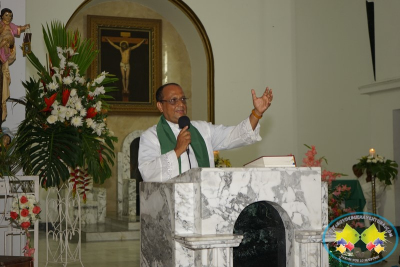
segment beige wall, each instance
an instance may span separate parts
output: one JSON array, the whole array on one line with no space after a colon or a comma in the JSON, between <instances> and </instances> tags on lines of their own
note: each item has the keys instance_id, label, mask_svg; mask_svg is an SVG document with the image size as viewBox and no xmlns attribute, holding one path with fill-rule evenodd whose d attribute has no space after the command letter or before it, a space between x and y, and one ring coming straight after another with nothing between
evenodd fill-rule
<instances>
[{"instance_id":1,"label":"beige wall","mask_svg":"<svg viewBox=\"0 0 400 267\"><path fill-rule=\"evenodd\" d=\"M393 158L392 141L389 134L391 117L387 108L396 108L396 104L384 104L396 101L384 94L375 96L380 103L374 103L372 96L360 94L358 87L373 82L373 78L366 19L365 0L342 0L332 1L310 0L294 1L254 0L250 1L238 0L186 0L203 24L210 38L215 60L215 110L217 123L232 124L249 115L252 108L250 91L253 87L259 95L267 84L274 89L274 101L271 108L261 121L263 141L256 145L227 152L221 152L222 156L230 158L234 165L238 166L261 155L278 155L294 153L299 163L306 150L302 144L316 145L320 156L325 156L329 161L329 170L351 174L351 166L361 156L367 153L369 148L373 147L389 158ZM400 36L398 32L400 4L397 0L376 1L377 77L381 80L399 76L400 63ZM57 17L65 22L82 1L37 0L27 2L27 20L37 26ZM388 202L383 215L393 222L396 216L393 202ZM36 47L41 47L41 37L38 33L33 39ZM392 198L395 192L387 191ZM384 106L385 112L380 111Z\"/></svg>"}]
</instances>

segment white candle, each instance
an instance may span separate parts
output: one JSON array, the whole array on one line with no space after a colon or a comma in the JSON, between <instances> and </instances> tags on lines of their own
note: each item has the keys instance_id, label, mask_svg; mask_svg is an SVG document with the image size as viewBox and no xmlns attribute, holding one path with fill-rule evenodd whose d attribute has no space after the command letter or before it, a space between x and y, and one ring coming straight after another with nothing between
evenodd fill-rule
<instances>
[{"instance_id":1,"label":"white candle","mask_svg":"<svg viewBox=\"0 0 400 267\"><path fill-rule=\"evenodd\" d=\"M375 156L375 151L372 147L369 151L370 156L373 157Z\"/></svg>"}]
</instances>

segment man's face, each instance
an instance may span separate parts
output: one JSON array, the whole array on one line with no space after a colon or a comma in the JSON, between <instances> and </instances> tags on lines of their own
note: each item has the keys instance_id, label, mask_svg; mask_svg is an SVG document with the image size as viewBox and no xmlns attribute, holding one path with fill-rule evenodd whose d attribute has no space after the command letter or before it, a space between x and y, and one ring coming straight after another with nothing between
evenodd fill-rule
<instances>
[{"instance_id":1,"label":"man's face","mask_svg":"<svg viewBox=\"0 0 400 267\"><path fill-rule=\"evenodd\" d=\"M183 97L185 97L184 93L181 87L174 85L169 85L163 89L163 100L178 99L179 99L176 103L175 105L171 105L168 101L158 102L157 103L157 107L164 115L165 119L173 123L178 123L178 119L182 116L186 115L187 111L187 107L186 104L179 100Z\"/></svg>"}]
</instances>

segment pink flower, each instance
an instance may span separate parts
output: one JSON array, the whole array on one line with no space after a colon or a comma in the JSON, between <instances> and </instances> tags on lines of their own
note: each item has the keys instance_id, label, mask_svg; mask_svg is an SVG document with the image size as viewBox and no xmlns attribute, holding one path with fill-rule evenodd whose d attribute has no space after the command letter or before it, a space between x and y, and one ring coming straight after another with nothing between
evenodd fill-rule
<instances>
[{"instance_id":1,"label":"pink flower","mask_svg":"<svg viewBox=\"0 0 400 267\"><path fill-rule=\"evenodd\" d=\"M316 156L317 152L314 145L313 147L312 145L311 149L306 152L306 158L303 158L303 166L306 167L320 167L321 165L322 159L315 159L315 154Z\"/></svg>"},{"instance_id":2,"label":"pink flower","mask_svg":"<svg viewBox=\"0 0 400 267\"><path fill-rule=\"evenodd\" d=\"M322 181L324 181L328 182L329 186L332 182L332 181L336 180L336 178L341 176L340 174L332 172L325 170L323 170L321 176Z\"/></svg>"},{"instance_id":3,"label":"pink flower","mask_svg":"<svg viewBox=\"0 0 400 267\"><path fill-rule=\"evenodd\" d=\"M336 191L331 194L335 195L337 197L342 193L340 191Z\"/></svg>"},{"instance_id":4,"label":"pink flower","mask_svg":"<svg viewBox=\"0 0 400 267\"><path fill-rule=\"evenodd\" d=\"M35 248L28 248L24 247L24 256L29 257L30 257L34 254L35 250Z\"/></svg>"},{"instance_id":5,"label":"pink flower","mask_svg":"<svg viewBox=\"0 0 400 267\"><path fill-rule=\"evenodd\" d=\"M347 187L346 185L343 185L341 189L343 191L350 191L351 189L351 187Z\"/></svg>"}]
</instances>

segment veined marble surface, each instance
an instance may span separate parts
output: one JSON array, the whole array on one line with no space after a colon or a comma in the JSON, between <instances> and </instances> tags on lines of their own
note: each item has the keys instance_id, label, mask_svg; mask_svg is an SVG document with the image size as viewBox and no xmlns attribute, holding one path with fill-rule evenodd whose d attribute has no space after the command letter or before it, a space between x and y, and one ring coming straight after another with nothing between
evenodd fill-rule
<instances>
[{"instance_id":1,"label":"veined marble surface","mask_svg":"<svg viewBox=\"0 0 400 267\"><path fill-rule=\"evenodd\" d=\"M202 236L213 235L232 235L235 222L243 209L250 204L260 201L266 201L278 211L285 227L286 245L286 266L300 266L304 259L300 256L302 244L296 241L295 230L311 231L312 237L307 245L309 266L320 266L321 245L316 233L320 233L326 224L327 212L327 190L323 189L327 186L321 182L321 168L293 168L205 168L193 169L165 183L142 183L141 188L141 266L202 266L232 266L232 248L213 247L210 243L206 249L200 250L187 249L178 239L182 236L194 234ZM220 239L219 244L224 241Z\"/></svg>"},{"instance_id":2,"label":"veined marble surface","mask_svg":"<svg viewBox=\"0 0 400 267\"><path fill-rule=\"evenodd\" d=\"M130 146L133 140L139 137L143 131L141 130L136 130L125 137L122 147L122 152L118 152L117 156L118 158L118 163L117 169L118 173L117 196L117 209L118 216L136 216L136 179L131 179L131 175L130 152Z\"/></svg>"},{"instance_id":3,"label":"veined marble surface","mask_svg":"<svg viewBox=\"0 0 400 267\"><path fill-rule=\"evenodd\" d=\"M90 186L90 192L88 190L86 204L81 199L80 205L80 209L81 209L80 213L81 223L84 224L90 224L105 223L106 211L106 188L99 188ZM74 211L74 219L76 219L79 215L78 207L77 204L73 207Z\"/></svg>"}]
</instances>

